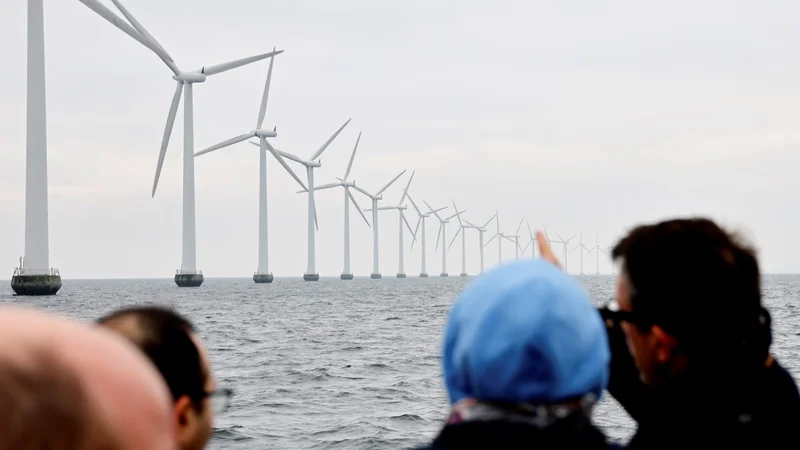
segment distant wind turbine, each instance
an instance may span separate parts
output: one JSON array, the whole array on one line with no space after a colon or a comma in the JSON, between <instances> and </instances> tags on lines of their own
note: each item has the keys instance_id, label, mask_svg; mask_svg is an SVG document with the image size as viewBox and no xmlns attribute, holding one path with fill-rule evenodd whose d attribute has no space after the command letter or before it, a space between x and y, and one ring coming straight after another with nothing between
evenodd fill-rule
<instances>
[{"instance_id":1,"label":"distant wind turbine","mask_svg":"<svg viewBox=\"0 0 800 450\"><path fill-rule=\"evenodd\" d=\"M440 223L439 229L437 233L437 239L436 248L437 250L440 239L442 242L442 271L440 275L442 277L448 277L447 268L446 251L447 253L446 242L446 225L452 218L456 217L461 213L466 211L456 211L456 213L448 217L443 218L425 201L426 206L432 211Z\"/></svg>"},{"instance_id":2,"label":"distant wind turbine","mask_svg":"<svg viewBox=\"0 0 800 450\"><path fill-rule=\"evenodd\" d=\"M465 220L466 223L478 230L479 234L479 239L480 261L480 274L484 273L484 246L485 248L484 239L484 234L486 231L486 227L496 218L497 214L496 212L483 226L477 226Z\"/></svg>"},{"instance_id":3,"label":"distant wind turbine","mask_svg":"<svg viewBox=\"0 0 800 450\"><path fill-rule=\"evenodd\" d=\"M596 275L600 275L599 266L599 256L601 252L605 254L605 250L599 245L598 234L596 230L596 245L589 251L596 251Z\"/></svg>"},{"instance_id":4,"label":"distant wind turbine","mask_svg":"<svg viewBox=\"0 0 800 450\"><path fill-rule=\"evenodd\" d=\"M317 160L333 141L343 130L349 124L352 119L348 119L308 160L304 160L294 155L284 152L278 150L277 153L284 157L304 166L306 169L308 184L307 183L308 203L308 223L307 270L303 277L305 281L319 281L319 275L316 270L315 259L315 232L318 226L315 198L314 169L320 167L322 163Z\"/></svg>"},{"instance_id":5,"label":"distant wind turbine","mask_svg":"<svg viewBox=\"0 0 800 450\"><path fill-rule=\"evenodd\" d=\"M466 271L466 229L471 228L479 229L478 227L462 221L460 213L456 213L459 223L459 227L452 240L448 247L448 251L451 246L452 246L459 234L461 235L461 261L461 271L460 276L465 277L468 275ZM453 206L455 211L459 211L458 210L454 201L452 199Z\"/></svg>"},{"instance_id":6,"label":"distant wind turbine","mask_svg":"<svg viewBox=\"0 0 800 450\"><path fill-rule=\"evenodd\" d=\"M370 226L370 224L349 188L355 188L355 182L348 181L348 177L352 168L354 159L361 137L361 132L359 134L343 178L337 178L340 182L322 185L314 188L316 191L336 187L344 187L344 255L343 270L340 278L343 280L351 280L354 278L350 267L350 219L349 206L351 201L368 226Z\"/></svg>"},{"instance_id":7,"label":"distant wind turbine","mask_svg":"<svg viewBox=\"0 0 800 450\"><path fill-rule=\"evenodd\" d=\"M225 141L195 153L195 157L203 155L235 144L252 137L259 137L259 143L250 143L259 147L259 212L258 235L258 268L253 277L255 283L271 283L274 277L269 269L268 236L267 189L267 152L268 150L283 167L300 185L304 190L308 189L273 146L267 141L267 137L277 137L276 130L266 130L262 129L266 113L274 61L274 57L271 57L266 82L261 101L261 105L255 129L247 133Z\"/></svg>"},{"instance_id":8,"label":"distant wind turbine","mask_svg":"<svg viewBox=\"0 0 800 450\"><path fill-rule=\"evenodd\" d=\"M584 244L582 238L582 230L581 228L580 237L580 243L571 251L575 251L577 249L581 249L580 253L581 257L580 271L580 275L584 275L583 264L583 258L584 252L591 252Z\"/></svg>"},{"instance_id":9,"label":"distant wind turbine","mask_svg":"<svg viewBox=\"0 0 800 450\"><path fill-rule=\"evenodd\" d=\"M397 278L406 278L406 275L404 271L404 236L403 225L406 225L412 237L412 245L416 238L416 233L411 227L404 214L407 207L403 202L407 196L407 192L413 179L415 171L412 174L406 186L403 190L403 194L400 200L396 206L391 206L379 207L378 210L397 210L399 214L399 260Z\"/></svg>"},{"instance_id":10,"label":"distant wind turbine","mask_svg":"<svg viewBox=\"0 0 800 450\"><path fill-rule=\"evenodd\" d=\"M175 276L175 283L182 287L193 287L200 286L204 280L202 272L196 269L195 187L194 176L194 135L193 112L193 84L205 82L208 76L225 72L282 53L282 50L266 53L211 66L206 66L190 71L181 70L170 55L118 0L111 0L131 25L96 0L79 0L85 5L116 27L136 40L156 54L174 74L172 78L176 81L176 88L173 96L161 145L152 191L154 197L182 94L185 95L184 108L183 197L183 247L181 268Z\"/></svg>"},{"instance_id":11,"label":"distant wind turbine","mask_svg":"<svg viewBox=\"0 0 800 450\"><path fill-rule=\"evenodd\" d=\"M436 210L430 210L423 213L414 201L407 189L404 191L418 215L418 220L413 233L416 236L421 224L421 255L420 278L428 278L426 266L426 220L431 214L445 210L448 207L443 207ZM416 239L411 246L412 250Z\"/></svg>"},{"instance_id":12,"label":"distant wind turbine","mask_svg":"<svg viewBox=\"0 0 800 450\"><path fill-rule=\"evenodd\" d=\"M558 240L553 240L550 242L561 243L562 245L562 259L564 263L564 269L568 274L568 246L571 241L577 236L574 235L568 239L563 239L557 232L556 234Z\"/></svg>"},{"instance_id":13,"label":"distant wind turbine","mask_svg":"<svg viewBox=\"0 0 800 450\"><path fill-rule=\"evenodd\" d=\"M383 276L380 272L379 265L378 214L378 201L383 199L381 194L385 191L398 179L407 171L403 170L382 188L374 194L371 193L358 186L353 185L353 188L370 197L373 206L368 210L372 212L373 244L373 270L370 276L373 279L379 279Z\"/></svg>"}]
</instances>

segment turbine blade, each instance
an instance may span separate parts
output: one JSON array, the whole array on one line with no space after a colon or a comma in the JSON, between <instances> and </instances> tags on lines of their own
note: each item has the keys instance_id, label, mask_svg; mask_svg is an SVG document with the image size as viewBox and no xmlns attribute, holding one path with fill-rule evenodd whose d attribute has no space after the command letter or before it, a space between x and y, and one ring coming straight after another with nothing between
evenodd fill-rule
<instances>
[{"instance_id":1,"label":"turbine blade","mask_svg":"<svg viewBox=\"0 0 800 450\"><path fill-rule=\"evenodd\" d=\"M448 221L453 218L459 216L459 215L464 213L467 210L463 210L459 212L457 210L456 214L453 214L453 215L446 218L445 221Z\"/></svg>"},{"instance_id":2,"label":"turbine blade","mask_svg":"<svg viewBox=\"0 0 800 450\"><path fill-rule=\"evenodd\" d=\"M319 190L328 189L330 188L342 186L342 184L340 183L332 183L323 185L319 186L315 186L314 189L315 191Z\"/></svg>"},{"instance_id":3,"label":"turbine blade","mask_svg":"<svg viewBox=\"0 0 800 450\"><path fill-rule=\"evenodd\" d=\"M347 180L351 170L356 152L359 144L362 133L360 131L353 150L343 179Z\"/></svg>"},{"instance_id":4,"label":"turbine blade","mask_svg":"<svg viewBox=\"0 0 800 450\"><path fill-rule=\"evenodd\" d=\"M388 183L381 189L375 194L379 196L387 189L398 179L407 171L405 170L401 172Z\"/></svg>"},{"instance_id":5,"label":"turbine blade","mask_svg":"<svg viewBox=\"0 0 800 450\"><path fill-rule=\"evenodd\" d=\"M485 247L490 243L497 237L500 235L496 234L493 236L484 244L484 248Z\"/></svg>"},{"instance_id":6,"label":"turbine blade","mask_svg":"<svg viewBox=\"0 0 800 450\"><path fill-rule=\"evenodd\" d=\"M565 242L563 238L563 237L560 236L560 234L556 233L556 235L558 238L559 239L560 239L562 243Z\"/></svg>"},{"instance_id":7,"label":"turbine blade","mask_svg":"<svg viewBox=\"0 0 800 450\"><path fill-rule=\"evenodd\" d=\"M171 134L173 128L178 107L180 103L183 88L183 84L178 81L170 108L162 140L154 181L151 197L154 197L157 187L165 156Z\"/></svg>"},{"instance_id":8,"label":"turbine blade","mask_svg":"<svg viewBox=\"0 0 800 450\"><path fill-rule=\"evenodd\" d=\"M497 212L496 214L492 216L489 220L488 219L483 227L480 228L486 228L491 222L493 220L497 217Z\"/></svg>"},{"instance_id":9,"label":"turbine blade","mask_svg":"<svg viewBox=\"0 0 800 450\"><path fill-rule=\"evenodd\" d=\"M318 158L328 147L333 141L350 122L353 119L348 119L319 149L315 152L309 160L312 161Z\"/></svg>"},{"instance_id":10,"label":"turbine blade","mask_svg":"<svg viewBox=\"0 0 800 450\"><path fill-rule=\"evenodd\" d=\"M419 229L420 224L422 220L422 215L419 215L418 219L417 224L415 227L415 228L413 233L415 237ZM414 239L413 243L412 241L411 249L413 249L414 244L416 241L416 239Z\"/></svg>"},{"instance_id":11,"label":"turbine blade","mask_svg":"<svg viewBox=\"0 0 800 450\"><path fill-rule=\"evenodd\" d=\"M402 218L412 236L413 241L416 241L416 233L412 229L409 222L408 222L406 217L404 213L402 216Z\"/></svg>"},{"instance_id":12,"label":"turbine blade","mask_svg":"<svg viewBox=\"0 0 800 450\"><path fill-rule=\"evenodd\" d=\"M447 208L441 208L437 210L434 210L424 199L423 202L429 209L431 213L432 213L441 221L443 220L441 216L437 213L440 211Z\"/></svg>"},{"instance_id":13,"label":"turbine blade","mask_svg":"<svg viewBox=\"0 0 800 450\"><path fill-rule=\"evenodd\" d=\"M546 229L546 227L544 221L542 224L544 233L546 238L549 243L550 241L550 239L548 233Z\"/></svg>"},{"instance_id":14,"label":"turbine blade","mask_svg":"<svg viewBox=\"0 0 800 450\"><path fill-rule=\"evenodd\" d=\"M364 213L358 204L353 195L350 191L349 188L345 188L347 193L350 200L356 208L365 222L370 228L371 226Z\"/></svg>"},{"instance_id":15,"label":"turbine blade","mask_svg":"<svg viewBox=\"0 0 800 450\"><path fill-rule=\"evenodd\" d=\"M272 74L274 62L274 56L270 58L270 63L267 76L264 90L257 123L257 129L261 129L264 121L267 107L268 100ZM275 52L277 48L273 47L273 52Z\"/></svg>"},{"instance_id":16,"label":"turbine blade","mask_svg":"<svg viewBox=\"0 0 800 450\"><path fill-rule=\"evenodd\" d=\"M407 189L403 192L405 192L405 194L409 199L412 205L416 211L418 215L422 215L422 214L416 203L414 202L412 197L408 194Z\"/></svg>"},{"instance_id":17,"label":"turbine blade","mask_svg":"<svg viewBox=\"0 0 800 450\"><path fill-rule=\"evenodd\" d=\"M353 188L365 195L371 198L375 197L374 196L362 188L358 186L353 186Z\"/></svg>"},{"instance_id":18,"label":"turbine blade","mask_svg":"<svg viewBox=\"0 0 800 450\"><path fill-rule=\"evenodd\" d=\"M402 206L403 202L408 194L407 193L408 190L415 174L415 171L413 171L411 177L410 177L404 190L403 189L403 194L398 204Z\"/></svg>"},{"instance_id":19,"label":"turbine blade","mask_svg":"<svg viewBox=\"0 0 800 450\"><path fill-rule=\"evenodd\" d=\"M153 45L148 47L156 53L175 75L179 75L180 71L172 58L158 42L118 0L111 0L133 27L141 35Z\"/></svg>"},{"instance_id":20,"label":"turbine blade","mask_svg":"<svg viewBox=\"0 0 800 450\"><path fill-rule=\"evenodd\" d=\"M243 141L255 136L255 133L251 132L227 140L205 149L195 153L194 156L199 156Z\"/></svg>"},{"instance_id":21,"label":"turbine blade","mask_svg":"<svg viewBox=\"0 0 800 450\"><path fill-rule=\"evenodd\" d=\"M283 49L279 51L275 51L248 57L210 66L205 66L197 71L207 76L218 74L224 72L246 65L283 53Z\"/></svg>"},{"instance_id":22,"label":"turbine blade","mask_svg":"<svg viewBox=\"0 0 800 450\"><path fill-rule=\"evenodd\" d=\"M279 152L265 139L264 141L266 145L266 147L278 161L281 165L300 185L304 191L308 191L308 189L301 179L297 175L288 165Z\"/></svg>"},{"instance_id":23,"label":"turbine blade","mask_svg":"<svg viewBox=\"0 0 800 450\"><path fill-rule=\"evenodd\" d=\"M436 243L435 250L438 250L438 246L442 233L441 233L444 222L440 222L439 228L437 232L437 241Z\"/></svg>"},{"instance_id":24,"label":"turbine blade","mask_svg":"<svg viewBox=\"0 0 800 450\"><path fill-rule=\"evenodd\" d=\"M523 217L520 222L516 231L514 234L515 236L518 235L522 225L525 219L524 217Z\"/></svg>"},{"instance_id":25,"label":"turbine blade","mask_svg":"<svg viewBox=\"0 0 800 450\"><path fill-rule=\"evenodd\" d=\"M459 225L463 227L463 223L461 217L459 212L458 214L458 210L454 201L454 200L451 199L453 206L455 211L457 211L456 216L458 219Z\"/></svg>"},{"instance_id":26,"label":"turbine blade","mask_svg":"<svg viewBox=\"0 0 800 450\"><path fill-rule=\"evenodd\" d=\"M447 250L449 251L456 239L461 232L462 231L461 227L459 227L453 238L448 246Z\"/></svg>"},{"instance_id":27,"label":"turbine blade","mask_svg":"<svg viewBox=\"0 0 800 450\"><path fill-rule=\"evenodd\" d=\"M532 241L531 242L535 241L536 239L533 234L532 231L531 227L529 222L527 222L527 226L529 233L529 235Z\"/></svg>"}]
</instances>

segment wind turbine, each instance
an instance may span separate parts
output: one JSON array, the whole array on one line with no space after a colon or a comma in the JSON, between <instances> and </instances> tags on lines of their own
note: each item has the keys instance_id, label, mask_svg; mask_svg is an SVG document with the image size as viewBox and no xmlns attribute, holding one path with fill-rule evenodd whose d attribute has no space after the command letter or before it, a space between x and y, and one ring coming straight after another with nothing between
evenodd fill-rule
<instances>
[{"instance_id":1,"label":"wind turbine","mask_svg":"<svg viewBox=\"0 0 800 450\"><path fill-rule=\"evenodd\" d=\"M446 254L447 248L445 247L446 237L446 225L449 221L451 219L458 216L466 210L456 212L456 213L446 218L442 218L427 202L424 202L440 222L440 226L437 235L436 249L438 249L439 240L441 239L443 248L442 253L442 271L440 275L442 277L448 277L446 265Z\"/></svg>"},{"instance_id":2,"label":"wind turbine","mask_svg":"<svg viewBox=\"0 0 800 450\"><path fill-rule=\"evenodd\" d=\"M486 232L486 228L497 215L496 213L482 226L477 226L465 220L467 224L475 228L479 233L479 240L480 262L480 274L484 273L484 233Z\"/></svg>"},{"instance_id":3,"label":"wind turbine","mask_svg":"<svg viewBox=\"0 0 800 450\"><path fill-rule=\"evenodd\" d=\"M498 266L502 261L502 238L510 241L515 242L514 240L504 234L500 231L499 222L499 213L495 213L495 217L497 225L497 233L484 245L487 246L496 238L500 238L498 240Z\"/></svg>"},{"instance_id":4,"label":"wind turbine","mask_svg":"<svg viewBox=\"0 0 800 450\"><path fill-rule=\"evenodd\" d=\"M379 207L378 210L398 210L399 214L399 261L397 278L406 278L406 275L404 271L404 238L403 225L405 224L412 236L413 241L416 241L416 235L415 231L411 229L410 225L403 212L408 208L403 203L407 195L407 192L413 179L415 172L412 172L412 174L408 181L407 185L403 190L403 194L400 200L396 206L391 206Z\"/></svg>"},{"instance_id":5,"label":"wind turbine","mask_svg":"<svg viewBox=\"0 0 800 450\"><path fill-rule=\"evenodd\" d=\"M172 99L162 140L152 191L154 198L182 94L185 95L184 108L183 197L182 259L181 268L175 275L175 283L181 287L198 287L205 281L202 272L196 269L196 239L195 216L193 91L193 84L206 82L207 77L234 69L282 53L282 50L262 54L188 71L181 70L170 55L118 0L111 0L131 25L96 0L79 0L84 4L113 25L151 50L162 60L173 73L173 78L176 82L176 88Z\"/></svg>"},{"instance_id":6,"label":"wind turbine","mask_svg":"<svg viewBox=\"0 0 800 450\"><path fill-rule=\"evenodd\" d=\"M448 207L443 207L436 210L429 210L428 212L424 213L420 210L409 193L407 189L404 191L418 215L418 220L413 234L415 237L420 226L422 226L421 235L421 271L419 276L422 278L427 278L428 276L426 269L426 228L425 221L431 214L445 210ZM412 250L416 239L411 246Z\"/></svg>"},{"instance_id":7,"label":"wind turbine","mask_svg":"<svg viewBox=\"0 0 800 450\"><path fill-rule=\"evenodd\" d=\"M516 231L514 235L506 237L510 240L515 243L515 259L519 260L519 256L521 248L519 241L520 236L519 233L522 225L526 219L523 217L520 222ZM522 253L524 254L524 249Z\"/></svg>"},{"instance_id":8,"label":"wind turbine","mask_svg":"<svg viewBox=\"0 0 800 450\"><path fill-rule=\"evenodd\" d=\"M452 240L448 247L448 251L452 246L459 234L461 234L462 239L461 241L462 247L461 251L462 261L462 267L460 276L464 277L468 276L466 269L466 248L465 239L466 233L464 230L468 228L473 228L477 229L478 227L467 223L465 226L465 221L462 220L459 212L456 216L459 222L459 227ZM458 211L453 199L452 201L453 205L455 211Z\"/></svg>"},{"instance_id":9,"label":"wind turbine","mask_svg":"<svg viewBox=\"0 0 800 450\"><path fill-rule=\"evenodd\" d=\"M267 137L277 137L276 130L262 130L266 112L274 60L271 56L266 82L261 101L261 105L255 129L249 132L225 141L195 153L195 157L227 147L253 137L259 137L259 144L250 143L259 146L259 213L258 236L258 266L252 280L257 283L271 283L274 278L269 269L268 244L267 184L267 150L271 153L289 174L306 190L306 186L289 166L283 158L267 141Z\"/></svg>"},{"instance_id":10,"label":"wind turbine","mask_svg":"<svg viewBox=\"0 0 800 450\"><path fill-rule=\"evenodd\" d=\"M606 253L605 252L605 250L601 247L599 245L598 237L598 233L596 230L596 245L589 251L591 252L596 250L597 251L596 256L596 275L600 275L599 268L599 256L600 252Z\"/></svg>"},{"instance_id":11,"label":"wind turbine","mask_svg":"<svg viewBox=\"0 0 800 450\"><path fill-rule=\"evenodd\" d=\"M532 253L532 257L535 258L535 250L536 246L534 245L537 240L535 236L532 232L532 230L529 221L526 220L527 228L529 232L529 234L530 240L526 246L522 251L523 258L526 252L528 247L531 246ZM546 234L546 230L545 228L545 232Z\"/></svg>"},{"instance_id":12,"label":"wind turbine","mask_svg":"<svg viewBox=\"0 0 800 450\"><path fill-rule=\"evenodd\" d=\"M305 167L307 176L307 183L306 191L308 194L308 234L307 257L307 269L303 276L305 281L319 281L319 275L316 270L315 259L315 232L318 228L318 224L315 200L314 169L322 166L321 162L317 160L321 155L350 122L350 118L333 134L329 138L308 160L304 160L294 155L284 151L276 150L276 153Z\"/></svg>"},{"instance_id":13,"label":"wind turbine","mask_svg":"<svg viewBox=\"0 0 800 450\"><path fill-rule=\"evenodd\" d=\"M563 239L557 232L556 234L559 240L553 240L550 242L561 243L562 245L562 259L564 262L564 269L567 274L568 272L568 246L571 241L577 236L574 235L568 239Z\"/></svg>"},{"instance_id":14,"label":"wind turbine","mask_svg":"<svg viewBox=\"0 0 800 450\"><path fill-rule=\"evenodd\" d=\"M55 295L62 285L62 281L58 270L51 268L49 262L48 186L47 177L47 139L44 22L43 0L28 0L27 21L27 73L26 156L25 232L24 255L12 276L11 287L17 295Z\"/></svg>"},{"instance_id":15,"label":"wind turbine","mask_svg":"<svg viewBox=\"0 0 800 450\"><path fill-rule=\"evenodd\" d=\"M378 201L382 199L382 193L387 189L407 171L403 170L388 183L376 193L372 194L358 186L354 185L353 188L361 192L372 200L372 206L369 210L372 214L373 242L373 270L370 276L373 279L380 279L382 276L379 269L379 251L378 228Z\"/></svg>"},{"instance_id":16,"label":"wind turbine","mask_svg":"<svg viewBox=\"0 0 800 450\"><path fill-rule=\"evenodd\" d=\"M580 275L584 275L583 266L583 259L584 251L591 252L584 244L582 240L582 230L581 228L580 237L580 243L571 251L575 251L575 250L580 248L581 250L580 254L581 258Z\"/></svg>"},{"instance_id":17,"label":"wind turbine","mask_svg":"<svg viewBox=\"0 0 800 450\"><path fill-rule=\"evenodd\" d=\"M348 181L348 177L350 173L359 142L361 137L361 133L359 133L345 173L343 178L339 179L339 183L332 183L320 186L314 188L316 191L336 187L344 187L344 256L343 271L340 277L343 280L353 280L353 275L350 268L350 238L349 205L351 201L368 226L370 226L369 222L354 197L349 188L355 187L355 182ZM297 193L305 192L304 190Z\"/></svg>"}]
</instances>

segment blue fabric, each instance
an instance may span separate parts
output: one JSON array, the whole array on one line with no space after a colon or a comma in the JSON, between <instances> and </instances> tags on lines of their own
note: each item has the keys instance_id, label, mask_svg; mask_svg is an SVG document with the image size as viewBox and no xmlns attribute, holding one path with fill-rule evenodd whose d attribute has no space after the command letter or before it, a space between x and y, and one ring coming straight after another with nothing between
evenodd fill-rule
<instances>
[{"instance_id":1,"label":"blue fabric","mask_svg":"<svg viewBox=\"0 0 800 450\"><path fill-rule=\"evenodd\" d=\"M550 403L592 393L599 399L608 382L610 355L606 330L601 318L586 292L576 279L544 260L526 259L502 265L478 277L463 290L452 307L446 328L443 347L443 369L446 387L453 404L465 398L473 398L484 401Z\"/></svg>"}]
</instances>

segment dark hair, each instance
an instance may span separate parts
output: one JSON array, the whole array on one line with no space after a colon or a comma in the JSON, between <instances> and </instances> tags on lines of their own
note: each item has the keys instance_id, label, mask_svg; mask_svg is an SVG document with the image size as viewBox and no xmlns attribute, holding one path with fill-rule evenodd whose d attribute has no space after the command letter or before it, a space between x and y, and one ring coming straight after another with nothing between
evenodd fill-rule
<instances>
[{"instance_id":1,"label":"dark hair","mask_svg":"<svg viewBox=\"0 0 800 450\"><path fill-rule=\"evenodd\" d=\"M190 321L173 310L157 306L138 306L117 311L99 319L97 323L108 326L121 334L142 350L160 372L170 391L174 402L185 395L191 399L198 410L202 410L202 400L205 396L205 386L208 375L204 369L198 349L192 339L194 328ZM118 327L114 325L127 318L135 319L136 329Z\"/></svg>"},{"instance_id":2,"label":"dark hair","mask_svg":"<svg viewBox=\"0 0 800 450\"><path fill-rule=\"evenodd\" d=\"M763 335L765 323L769 334L768 316L761 304L760 274L755 250L745 244L741 238L724 230L711 220L703 218L671 220L634 228L612 250L613 260L621 259L631 291L632 311L648 323L657 324L677 339L681 348L691 357L710 358L742 358L743 345L763 363L768 351L770 338Z\"/></svg>"},{"instance_id":3,"label":"dark hair","mask_svg":"<svg viewBox=\"0 0 800 450\"><path fill-rule=\"evenodd\" d=\"M4 416L0 423L0 450L45 449L114 449L119 444L96 413L78 375L47 349L29 349L25 365L0 357L0 410Z\"/></svg>"}]
</instances>

